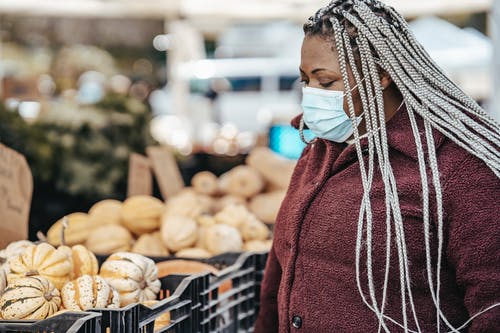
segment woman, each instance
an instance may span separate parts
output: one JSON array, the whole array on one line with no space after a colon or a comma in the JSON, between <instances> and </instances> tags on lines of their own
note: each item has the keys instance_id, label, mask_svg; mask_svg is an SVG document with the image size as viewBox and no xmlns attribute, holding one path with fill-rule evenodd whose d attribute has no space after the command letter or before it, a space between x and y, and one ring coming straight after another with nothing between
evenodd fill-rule
<instances>
[{"instance_id":1,"label":"woman","mask_svg":"<svg viewBox=\"0 0 500 333\"><path fill-rule=\"evenodd\" d=\"M268 260L261 291L261 306L254 332L500 332L500 241L499 237L500 199L500 126L445 76L413 37L406 22L394 9L374 0L336 0L320 10L305 24L300 71L304 83L302 103L304 114L293 121L300 131L306 126L318 137L306 147L298 163L275 226L275 239Z\"/></svg>"}]
</instances>

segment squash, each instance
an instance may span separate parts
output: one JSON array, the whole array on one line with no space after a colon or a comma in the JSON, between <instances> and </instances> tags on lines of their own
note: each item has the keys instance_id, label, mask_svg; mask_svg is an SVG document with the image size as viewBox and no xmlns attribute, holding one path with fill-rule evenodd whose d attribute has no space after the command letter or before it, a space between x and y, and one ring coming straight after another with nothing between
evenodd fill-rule
<instances>
[{"instance_id":1,"label":"squash","mask_svg":"<svg viewBox=\"0 0 500 333\"><path fill-rule=\"evenodd\" d=\"M150 259L139 254L124 252L120 252L112 255L101 265L100 276L104 278L113 288L117 290L120 295L120 303L121 307L125 306L132 303L142 302L146 300L155 300L157 294L160 290L161 284L158 278L158 270L154 262Z\"/></svg>"},{"instance_id":2,"label":"squash","mask_svg":"<svg viewBox=\"0 0 500 333\"><path fill-rule=\"evenodd\" d=\"M125 200L122 206L121 213L122 223L133 233L139 236L143 234L152 232L159 229L161 217L165 209L164 203L160 200L154 197L142 195L133 196Z\"/></svg>"},{"instance_id":3,"label":"squash","mask_svg":"<svg viewBox=\"0 0 500 333\"><path fill-rule=\"evenodd\" d=\"M240 234L237 229L228 225L222 224L218 224L207 228L205 235L205 242L207 250L216 255L226 252L236 252L241 251L242 247L242 240Z\"/></svg>"},{"instance_id":4,"label":"squash","mask_svg":"<svg viewBox=\"0 0 500 333\"><path fill-rule=\"evenodd\" d=\"M202 248L187 248L177 252L175 255L178 257L183 258L194 258L199 259L204 258L208 258L212 255L208 251Z\"/></svg>"},{"instance_id":5,"label":"squash","mask_svg":"<svg viewBox=\"0 0 500 333\"><path fill-rule=\"evenodd\" d=\"M188 275L201 273L206 272L212 273L216 275L219 273L219 270L212 266L201 262L190 260L185 260L177 259L175 260L169 260L157 263L158 273L160 278L170 275ZM224 293L232 288L232 280L227 280L222 282L218 289L220 294Z\"/></svg>"},{"instance_id":6,"label":"squash","mask_svg":"<svg viewBox=\"0 0 500 333\"><path fill-rule=\"evenodd\" d=\"M72 260L73 264L73 272L70 279L75 279L83 275L97 275L99 267L97 259L93 252L92 252L82 245L76 245L70 248L66 246L61 246L67 253L68 257Z\"/></svg>"},{"instance_id":7,"label":"squash","mask_svg":"<svg viewBox=\"0 0 500 333\"><path fill-rule=\"evenodd\" d=\"M93 225L116 224L121 224L121 216L122 202L115 200L111 199L107 199L98 202L93 205L90 209L88 213L90 220Z\"/></svg>"},{"instance_id":8,"label":"squash","mask_svg":"<svg viewBox=\"0 0 500 333\"><path fill-rule=\"evenodd\" d=\"M241 205L229 205L215 215L214 218L217 223L224 224L237 228L241 228L249 219L253 217L246 207Z\"/></svg>"},{"instance_id":9,"label":"squash","mask_svg":"<svg viewBox=\"0 0 500 333\"><path fill-rule=\"evenodd\" d=\"M47 233L47 240L51 245L56 246L62 245L62 239L63 221L67 217L68 225L64 232L64 245L72 246L79 244L84 244L93 226L90 221L88 214L82 213L72 213L60 219L54 224L50 228Z\"/></svg>"},{"instance_id":10,"label":"squash","mask_svg":"<svg viewBox=\"0 0 500 333\"><path fill-rule=\"evenodd\" d=\"M8 277L9 284L14 280L27 276L34 276L39 275L44 277L51 281L57 289L61 289L66 282L69 281L73 271L73 263L68 256L67 251L62 248L56 249L48 243L42 243L37 245L33 245L29 247L20 255L12 259L9 264L10 270Z\"/></svg>"},{"instance_id":11,"label":"squash","mask_svg":"<svg viewBox=\"0 0 500 333\"><path fill-rule=\"evenodd\" d=\"M78 278L65 284L61 291L62 301L65 309L78 311L81 310L108 308L119 308L120 304L120 297L117 291L114 289L100 276L83 275Z\"/></svg>"},{"instance_id":12,"label":"squash","mask_svg":"<svg viewBox=\"0 0 500 333\"><path fill-rule=\"evenodd\" d=\"M158 232L151 234L145 234L139 237L132 248L131 252L138 253L147 256L168 256L169 252L164 245Z\"/></svg>"},{"instance_id":13,"label":"squash","mask_svg":"<svg viewBox=\"0 0 500 333\"><path fill-rule=\"evenodd\" d=\"M127 251L130 249L133 238L129 231L124 226L111 224L109 225L105 225L97 228L90 233L86 243L87 248L94 253L99 254L110 254L114 252Z\"/></svg>"},{"instance_id":14,"label":"squash","mask_svg":"<svg viewBox=\"0 0 500 333\"><path fill-rule=\"evenodd\" d=\"M7 286L7 278L6 271L4 269L0 269L0 295L1 295Z\"/></svg>"},{"instance_id":15,"label":"squash","mask_svg":"<svg viewBox=\"0 0 500 333\"><path fill-rule=\"evenodd\" d=\"M264 147L259 147L252 150L246 160L246 164L258 171L266 181L274 185L275 188L282 189L287 189L291 179L296 163L296 161L286 159L278 155L268 148Z\"/></svg>"},{"instance_id":16,"label":"squash","mask_svg":"<svg viewBox=\"0 0 500 333\"><path fill-rule=\"evenodd\" d=\"M215 195L218 190L218 178L212 173L208 171L202 171L195 174L191 181L191 184L193 188L197 193L207 195Z\"/></svg>"},{"instance_id":17,"label":"squash","mask_svg":"<svg viewBox=\"0 0 500 333\"><path fill-rule=\"evenodd\" d=\"M199 226L202 227L206 227L214 225L217 223L213 216L207 214L203 214L203 215L198 216L196 220Z\"/></svg>"},{"instance_id":18,"label":"squash","mask_svg":"<svg viewBox=\"0 0 500 333\"><path fill-rule=\"evenodd\" d=\"M166 312L158 316L154 321L154 330L155 332L159 330L164 327L169 325L171 321L170 312ZM154 308L157 303L158 305L159 301L157 300L150 300L142 302L142 304L151 308Z\"/></svg>"},{"instance_id":19,"label":"squash","mask_svg":"<svg viewBox=\"0 0 500 333\"><path fill-rule=\"evenodd\" d=\"M21 241L16 241L9 244L5 249L0 251L0 268L3 268L7 274L10 272L9 266L9 261L13 258L20 254L28 247L34 245L31 241L23 240L19 240Z\"/></svg>"},{"instance_id":20,"label":"squash","mask_svg":"<svg viewBox=\"0 0 500 333\"><path fill-rule=\"evenodd\" d=\"M245 241L255 240L259 240L263 241L267 239L269 236L270 231L268 227L263 223L253 216L246 221L246 222L240 229L242 237Z\"/></svg>"},{"instance_id":21,"label":"squash","mask_svg":"<svg viewBox=\"0 0 500 333\"><path fill-rule=\"evenodd\" d=\"M215 204L214 209L215 212L218 212L222 210L227 206L232 205L241 205L246 207L247 203L246 199L240 196L232 195L225 195L218 199Z\"/></svg>"},{"instance_id":22,"label":"squash","mask_svg":"<svg viewBox=\"0 0 500 333\"><path fill-rule=\"evenodd\" d=\"M250 201L249 206L250 211L255 215L262 221L269 224L274 224L276 220L281 204L285 197L287 191L282 190L278 191L273 192L260 194L256 196Z\"/></svg>"},{"instance_id":23,"label":"squash","mask_svg":"<svg viewBox=\"0 0 500 333\"><path fill-rule=\"evenodd\" d=\"M161 237L164 244L168 249L174 252L181 250L181 249L191 247L197 241L198 233L197 225L196 221L190 218L181 216L176 216L164 215L161 228Z\"/></svg>"},{"instance_id":24,"label":"squash","mask_svg":"<svg viewBox=\"0 0 500 333\"><path fill-rule=\"evenodd\" d=\"M219 179L219 188L222 193L230 194L243 197L244 198L250 198L262 191L265 185L264 181L259 173L251 167L243 165L239 165L221 176Z\"/></svg>"},{"instance_id":25,"label":"squash","mask_svg":"<svg viewBox=\"0 0 500 333\"><path fill-rule=\"evenodd\" d=\"M24 319L39 320L44 319L57 312L61 304L60 293L49 280L41 276L31 276L18 279L11 282L0 298L0 312L2 317L7 320L17 320Z\"/></svg>"},{"instance_id":26,"label":"squash","mask_svg":"<svg viewBox=\"0 0 500 333\"><path fill-rule=\"evenodd\" d=\"M196 218L201 215L206 214L210 214L213 210L213 206L214 200L210 197L187 192L181 195L177 195L169 200L167 202L164 216L165 215L176 216L183 216L191 218Z\"/></svg>"}]
</instances>

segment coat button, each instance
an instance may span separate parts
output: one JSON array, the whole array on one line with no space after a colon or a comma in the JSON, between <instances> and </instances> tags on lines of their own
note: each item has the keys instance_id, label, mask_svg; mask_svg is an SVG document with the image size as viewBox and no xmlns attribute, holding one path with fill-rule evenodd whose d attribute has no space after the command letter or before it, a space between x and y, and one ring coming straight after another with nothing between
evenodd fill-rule
<instances>
[{"instance_id":1,"label":"coat button","mask_svg":"<svg viewBox=\"0 0 500 333\"><path fill-rule=\"evenodd\" d=\"M296 315L297 316L293 316L292 321L292 326L297 329L300 329L302 325L302 319L301 317Z\"/></svg>"}]
</instances>

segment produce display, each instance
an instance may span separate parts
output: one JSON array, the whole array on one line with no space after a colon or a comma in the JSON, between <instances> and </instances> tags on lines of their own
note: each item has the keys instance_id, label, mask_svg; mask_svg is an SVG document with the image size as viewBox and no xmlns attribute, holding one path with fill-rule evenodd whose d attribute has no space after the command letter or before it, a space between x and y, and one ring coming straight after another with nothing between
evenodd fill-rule
<instances>
[{"instance_id":1,"label":"produce display","mask_svg":"<svg viewBox=\"0 0 500 333\"><path fill-rule=\"evenodd\" d=\"M84 245L93 252L99 255L107 255L122 251L129 251L151 257L164 257L172 255L183 258L206 258L226 252L255 251L265 251L270 249L272 235L270 226L274 223L295 163L279 157L266 148L257 148L252 151L247 159L247 165L239 165L218 177L207 171L200 172L192 178L191 187L187 187L164 202L155 197L143 195L131 196L123 202L108 199L95 203L87 213L77 212L60 219L48 230L47 241L54 246L59 246L64 241L66 245L73 246L79 244Z\"/></svg>"}]
</instances>

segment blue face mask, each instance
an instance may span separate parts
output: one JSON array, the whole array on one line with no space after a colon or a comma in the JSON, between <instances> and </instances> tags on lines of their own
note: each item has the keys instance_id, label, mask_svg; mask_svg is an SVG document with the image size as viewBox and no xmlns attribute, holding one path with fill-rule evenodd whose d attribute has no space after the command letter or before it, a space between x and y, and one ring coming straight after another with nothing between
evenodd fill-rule
<instances>
[{"instance_id":1,"label":"blue face mask","mask_svg":"<svg viewBox=\"0 0 500 333\"><path fill-rule=\"evenodd\" d=\"M302 101L303 115L303 119L309 128L317 137L340 143L344 142L353 134L354 130L351 120L344 111L343 107L344 101L344 93L341 91L336 91L307 87L303 87L303 96ZM361 121L362 114L356 118L357 126ZM357 87L355 86L351 91Z\"/></svg>"}]
</instances>

